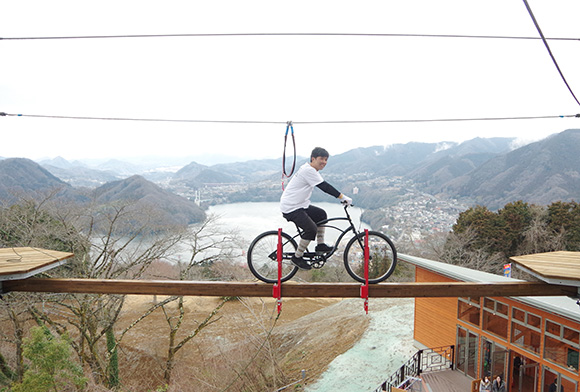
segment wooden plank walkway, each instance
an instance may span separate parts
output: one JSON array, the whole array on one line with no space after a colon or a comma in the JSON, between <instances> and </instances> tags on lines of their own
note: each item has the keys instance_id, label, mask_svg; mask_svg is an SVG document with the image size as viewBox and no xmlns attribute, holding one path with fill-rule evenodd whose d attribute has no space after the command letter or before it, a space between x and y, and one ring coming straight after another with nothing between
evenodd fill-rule
<instances>
[{"instance_id":1,"label":"wooden plank walkway","mask_svg":"<svg viewBox=\"0 0 580 392\"><path fill-rule=\"evenodd\" d=\"M437 372L430 372L421 374L422 381L426 384L424 390L431 392L470 392L472 379L457 371L449 370Z\"/></svg>"}]
</instances>

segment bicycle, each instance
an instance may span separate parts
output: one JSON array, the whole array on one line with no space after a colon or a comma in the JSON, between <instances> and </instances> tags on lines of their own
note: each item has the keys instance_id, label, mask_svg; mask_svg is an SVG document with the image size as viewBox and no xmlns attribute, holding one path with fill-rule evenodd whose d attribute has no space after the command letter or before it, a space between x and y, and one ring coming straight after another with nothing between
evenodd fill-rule
<instances>
[{"instance_id":1,"label":"bicycle","mask_svg":"<svg viewBox=\"0 0 580 392\"><path fill-rule=\"evenodd\" d=\"M356 229L345 204L344 209L346 217L337 217L326 219L316 225L334 229L340 232L332 250L328 252L311 252L307 250L304 254L304 259L315 269L322 268L328 259L339 250L340 243L347 233L353 231L353 236L346 245L343 252L344 266L349 275L358 282L365 283L364 264L364 254L365 232L360 232ZM260 280L267 283L278 283L278 275L277 249L278 241L278 230L263 232L255 238L250 245L247 254L247 260L249 268L253 275ZM368 231L369 259L369 277L368 282L373 284L382 282L394 272L397 262L397 252L391 240L385 234L375 231ZM298 234L292 236L285 232L281 232L282 242L282 273L281 282L289 281L300 269L292 263L291 259L297 248L297 239L301 234L302 230L297 227ZM337 221L348 221L349 227L343 230L331 223Z\"/></svg>"}]
</instances>

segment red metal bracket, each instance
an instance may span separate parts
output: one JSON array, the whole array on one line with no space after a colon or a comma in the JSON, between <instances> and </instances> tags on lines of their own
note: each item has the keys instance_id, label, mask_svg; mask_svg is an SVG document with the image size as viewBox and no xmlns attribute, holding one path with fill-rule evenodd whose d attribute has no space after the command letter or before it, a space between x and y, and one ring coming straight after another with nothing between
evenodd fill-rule
<instances>
[{"instance_id":1,"label":"red metal bracket","mask_svg":"<svg viewBox=\"0 0 580 392\"><path fill-rule=\"evenodd\" d=\"M278 267L278 282L274 284L273 289L273 296L277 301L277 308L278 314L280 314L282 305L281 294L282 289L281 287L282 265L282 235L281 237L282 230L280 227L278 230L277 259Z\"/></svg>"},{"instance_id":2,"label":"red metal bracket","mask_svg":"<svg viewBox=\"0 0 580 392\"><path fill-rule=\"evenodd\" d=\"M369 276L369 250L368 237L369 239L368 233L368 229L365 229L364 253L364 266L365 284L361 286L360 295L364 300L364 309L367 315L368 314L369 282L368 284Z\"/></svg>"}]
</instances>

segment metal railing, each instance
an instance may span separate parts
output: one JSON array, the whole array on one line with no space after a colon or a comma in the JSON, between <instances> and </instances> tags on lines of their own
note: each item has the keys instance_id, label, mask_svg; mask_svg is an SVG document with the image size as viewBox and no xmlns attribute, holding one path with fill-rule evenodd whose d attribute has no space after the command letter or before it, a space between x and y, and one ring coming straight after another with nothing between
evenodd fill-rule
<instances>
[{"instance_id":1,"label":"metal railing","mask_svg":"<svg viewBox=\"0 0 580 392\"><path fill-rule=\"evenodd\" d=\"M425 349L417 351L414 355L373 392L390 391L392 387L398 387L410 379L419 377L422 373L427 372L437 371L454 368L454 363L455 345Z\"/></svg>"}]
</instances>

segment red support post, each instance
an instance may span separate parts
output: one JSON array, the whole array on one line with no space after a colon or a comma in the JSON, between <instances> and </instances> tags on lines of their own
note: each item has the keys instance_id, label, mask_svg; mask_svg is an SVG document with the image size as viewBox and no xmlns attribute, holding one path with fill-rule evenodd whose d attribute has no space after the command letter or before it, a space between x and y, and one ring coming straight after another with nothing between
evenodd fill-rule
<instances>
[{"instance_id":1,"label":"red support post","mask_svg":"<svg viewBox=\"0 0 580 392\"><path fill-rule=\"evenodd\" d=\"M273 289L273 297L277 299L277 308L278 314L280 314L282 305L281 294L281 287L282 265L282 230L280 227L278 230L277 259L278 267L278 282L274 284Z\"/></svg>"},{"instance_id":2,"label":"red support post","mask_svg":"<svg viewBox=\"0 0 580 392\"><path fill-rule=\"evenodd\" d=\"M361 296L364 300L364 309L367 315L368 314L369 282L368 284L369 276L369 254L368 233L368 229L365 229L364 252L364 266L365 284L361 286Z\"/></svg>"}]
</instances>

